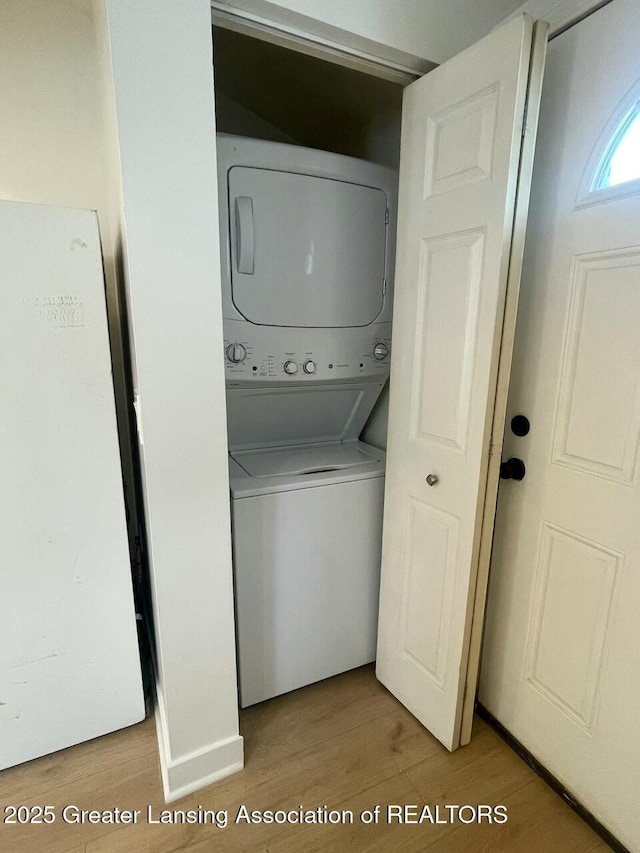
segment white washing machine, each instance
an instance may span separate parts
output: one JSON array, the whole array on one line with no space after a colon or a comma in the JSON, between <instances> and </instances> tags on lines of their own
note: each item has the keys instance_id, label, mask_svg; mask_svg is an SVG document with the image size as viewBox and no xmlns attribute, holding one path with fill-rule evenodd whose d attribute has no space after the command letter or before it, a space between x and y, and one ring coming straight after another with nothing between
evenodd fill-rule
<instances>
[{"instance_id":1,"label":"white washing machine","mask_svg":"<svg viewBox=\"0 0 640 853\"><path fill-rule=\"evenodd\" d=\"M221 135L218 140L225 352L240 698L244 707L371 661L375 658L385 453L357 440L388 376L391 341L392 268L397 174L392 170L337 155L290 146Z\"/></svg>"},{"instance_id":2,"label":"white washing machine","mask_svg":"<svg viewBox=\"0 0 640 853\"><path fill-rule=\"evenodd\" d=\"M303 388L282 388L260 393L235 389L229 396L229 425L242 422L232 434L243 437L245 449L231 449L230 465L240 700L242 708L372 661L375 657L380 566L385 453L356 439L380 390L375 383L369 387L316 385ZM254 447L252 436L264 442L267 424L272 425L270 435L292 440L321 425L324 441ZM247 406L254 417L245 421Z\"/></svg>"},{"instance_id":3,"label":"white washing machine","mask_svg":"<svg viewBox=\"0 0 640 853\"><path fill-rule=\"evenodd\" d=\"M375 659L384 479L384 453L357 441L343 443L239 452L230 457L240 698L243 707L370 662Z\"/></svg>"}]
</instances>

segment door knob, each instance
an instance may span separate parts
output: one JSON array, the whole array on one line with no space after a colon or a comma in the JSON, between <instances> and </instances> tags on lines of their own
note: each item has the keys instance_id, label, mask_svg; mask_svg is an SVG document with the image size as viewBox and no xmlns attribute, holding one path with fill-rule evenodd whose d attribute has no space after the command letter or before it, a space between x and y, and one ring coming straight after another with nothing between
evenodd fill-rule
<instances>
[{"instance_id":1,"label":"door knob","mask_svg":"<svg viewBox=\"0 0 640 853\"><path fill-rule=\"evenodd\" d=\"M429 486L433 486L437 484L439 480L438 476L434 474L430 474L426 477L426 481Z\"/></svg>"},{"instance_id":2,"label":"door knob","mask_svg":"<svg viewBox=\"0 0 640 853\"><path fill-rule=\"evenodd\" d=\"M511 429L514 434L519 437L524 437L530 432L530 423L528 418L525 415L519 414L513 417L511 421Z\"/></svg>"},{"instance_id":3,"label":"door knob","mask_svg":"<svg viewBox=\"0 0 640 853\"><path fill-rule=\"evenodd\" d=\"M513 457L500 464L500 479L512 479L518 481L522 480L526 473L525 463L521 459Z\"/></svg>"}]
</instances>

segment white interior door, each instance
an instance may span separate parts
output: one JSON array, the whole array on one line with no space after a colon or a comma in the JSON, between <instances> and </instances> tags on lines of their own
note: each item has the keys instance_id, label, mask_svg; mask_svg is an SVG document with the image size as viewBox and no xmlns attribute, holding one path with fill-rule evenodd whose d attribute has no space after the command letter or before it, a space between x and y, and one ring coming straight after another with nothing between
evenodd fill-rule
<instances>
[{"instance_id":1,"label":"white interior door","mask_svg":"<svg viewBox=\"0 0 640 853\"><path fill-rule=\"evenodd\" d=\"M616 0L551 42L542 106L508 417L521 413L530 418L531 430L525 438L507 432L503 457L522 457L528 469L524 481L501 483L479 700L631 850L640 850L640 737L640 497L638 447L640 440L640 135L627 137L628 154L607 171L606 160L640 106L640 66L638 62L639 5L636 0ZM606 188L606 171L615 179L637 178Z\"/></svg>"},{"instance_id":2,"label":"white interior door","mask_svg":"<svg viewBox=\"0 0 640 853\"><path fill-rule=\"evenodd\" d=\"M377 668L378 677L450 750L459 746L473 613L481 619L485 596L476 594L484 501L493 513L495 495L487 492L489 453L508 280L517 284L517 270L509 268L515 205L534 28L531 18L520 16L404 90L394 324ZM515 300L509 300L510 312L515 313ZM472 699L475 681L467 687Z\"/></svg>"}]
</instances>

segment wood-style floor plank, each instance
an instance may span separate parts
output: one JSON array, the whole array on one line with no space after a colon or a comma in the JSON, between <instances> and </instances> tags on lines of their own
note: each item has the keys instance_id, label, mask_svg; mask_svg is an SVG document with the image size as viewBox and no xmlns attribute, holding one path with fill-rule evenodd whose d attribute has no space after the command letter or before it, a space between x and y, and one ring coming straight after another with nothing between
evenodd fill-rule
<instances>
[{"instance_id":1,"label":"wood-style floor plank","mask_svg":"<svg viewBox=\"0 0 640 853\"><path fill-rule=\"evenodd\" d=\"M394 777L405 768L426 758L442 748L403 708L396 708L393 699L393 711L329 738L322 743L281 757L276 754L270 763L248 761L245 772L182 800L179 805L183 808L194 808L227 809L233 816L242 802L250 809L291 809L300 806L309 809L325 804L331 808L378 782ZM138 826L123 839L108 839L103 846L99 843L87 845L87 853L124 853L133 839L136 850L168 853L181 845L211 838L210 826L165 827L159 845L147 848L144 841L148 834L148 827ZM248 851L253 845L266 842L274 835L274 827L266 825L242 825L216 832L216 850Z\"/></svg>"},{"instance_id":2,"label":"wood-style floor plank","mask_svg":"<svg viewBox=\"0 0 640 853\"><path fill-rule=\"evenodd\" d=\"M67 806L76 806L80 809L104 811L117 807L123 809L143 809L148 802L162 802L162 788L157 757L152 755L146 762L140 762L139 758L104 764L98 762L86 764L86 776L68 784L32 796L27 794L24 805L53 805L57 815L56 823L48 825L36 825L0 826L0 850L17 851L45 851L49 853L66 853L67 849L87 842L105 833L111 827L100 824L79 824L65 823L61 818L62 810ZM77 751L83 747L73 747ZM15 797L9 801L16 803Z\"/></svg>"},{"instance_id":3,"label":"wood-style floor plank","mask_svg":"<svg viewBox=\"0 0 640 853\"><path fill-rule=\"evenodd\" d=\"M88 774L88 769L94 765L99 769L135 759L143 764L153 761L157 753L157 742L155 730L151 720L146 719L143 723L85 743L78 746L59 751L30 762L0 772L0 803L34 801L41 794L54 788L82 781Z\"/></svg>"},{"instance_id":4,"label":"wood-style floor plank","mask_svg":"<svg viewBox=\"0 0 640 853\"><path fill-rule=\"evenodd\" d=\"M242 713L242 733L245 743L245 761L254 768L322 742L390 712L389 693L372 675L370 667L364 667L348 673L348 689L345 690L344 677L332 678L312 686L246 709Z\"/></svg>"},{"instance_id":5,"label":"wood-style floor plank","mask_svg":"<svg viewBox=\"0 0 640 853\"><path fill-rule=\"evenodd\" d=\"M539 851L561 851L565 853L590 853L595 850L606 850L610 849L561 799L547 784L535 776L526 785L507 797L510 819L504 826L484 824L477 826L468 826L457 827L452 834L428 848L431 853L514 853L531 853L532 849Z\"/></svg>"},{"instance_id":6,"label":"wood-style floor plank","mask_svg":"<svg viewBox=\"0 0 640 853\"><path fill-rule=\"evenodd\" d=\"M325 853L343 851L416 853L423 850L452 853L541 851L593 853L610 849L536 776L482 720L476 720L471 744L450 755L376 680L372 668L366 667L243 711L241 729L246 741L246 770L167 807L163 802L153 719L132 728L1 773L0 803L51 804L59 811L70 802L84 809L139 808L143 813L138 825L66 825L60 820L49 826L0 826L0 849L18 853L210 853ZM507 805L509 818L505 825L445 823L414 825L388 824L384 818L386 805L465 804ZM233 825L233 820L241 803L252 809L314 809L320 805L354 812L354 823L337 825ZM144 819L148 805L156 817L163 808L227 810L230 823L223 829L208 824L148 825ZM361 811L381 805L380 823L367 826L360 821Z\"/></svg>"}]
</instances>

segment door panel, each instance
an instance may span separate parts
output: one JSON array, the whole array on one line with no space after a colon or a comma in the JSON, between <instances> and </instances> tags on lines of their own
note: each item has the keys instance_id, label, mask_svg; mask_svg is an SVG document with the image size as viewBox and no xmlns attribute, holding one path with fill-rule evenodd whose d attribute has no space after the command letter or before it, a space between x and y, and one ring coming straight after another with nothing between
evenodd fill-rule
<instances>
[{"instance_id":1,"label":"door panel","mask_svg":"<svg viewBox=\"0 0 640 853\"><path fill-rule=\"evenodd\" d=\"M545 521L542 528L536 573L532 613L525 663L525 679L562 712L587 731L592 732L597 694L601 685L603 656L609 632L612 597L623 556ZM567 613L576 614L572 620L567 619Z\"/></svg>"},{"instance_id":2,"label":"door panel","mask_svg":"<svg viewBox=\"0 0 640 853\"><path fill-rule=\"evenodd\" d=\"M422 241L418 273L419 283L418 308L416 315L416 342L414 386L411 405L412 439L428 439L464 453L467 442L469 416L470 388L473 376L478 325L485 233L481 230L469 233ZM441 322L446 315L449 319L446 325Z\"/></svg>"},{"instance_id":3,"label":"door panel","mask_svg":"<svg viewBox=\"0 0 640 853\"><path fill-rule=\"evenodd\" d=\"M640 91L636 35L640 26L640 8L635 0L616 0L554 40L550 46L542 108L507 422L519 412L530 418L531 432L525 437L506 434L503 457L519 456L528 468L523 482L501 482L483 652L480 702L631 850L640 849L640 816L637 809L640 759L640 644L637 625L640 608L640 487L638 481L640 330L640 194L627 187L585 200L585 193L608 141L602 130L623 120L630 90Z\"/></svg>"},{"instance_id":4,"label":"door panel","mask_svg":"<svg viewBox=\"0 0 640 853\"><path fill-rule=\"evenodd\" d=\"M553 462L630 485L634 480L640 425L640 338L636 332L640 327L640 251L637 246L626 250L575 256L574 261L567 327L563 335L566 345L561 373L558 411L554 431ZM594 400L606 401L606 406L594 405ZM608 347L602 347L602 341L608 341Z\"/></svg>"},{"instance_id":5,"label":"door panel","mask_svg":"<svg viewBox=\"0 0 640 853\"><path fill-rule=\"evenodd\" d=\"M486 92L479 92L427 119L427 164L425 170L425 189L423 199L438 193L444 193L491 177L493 160L499 85L495 83Z\"/></svg>"},{"instance_id":6,"label":"door panel","mask_svg":"<svg viewBox=\"0 0 640 853\"><path fill-rule=\"evenodd\" d=\"M487 472L506 291L533 34L532 20L522 15L404 90L394 327L377 668L378 678L450 749L459 746L472 616L483 609L482 595L475 599L481 527L486 494Z\"/></svg>"},{"instance_id":7,"label":"door panel","mask_svg":"<svg viewBox=\"0 0 640 853\"><path fill-rule=\"evenodd\" d=\"M459 536L459 520L454 516L437 510L412 496L408 498L405 538L410 545L404 567L404 585L400 618L401 632L400 651L404 658L409 661L423 674L441 688L444 683L448 656L448 628L453 604L453 581L455 577L456 548ZM424 572L424 553L432 554L432 572Z\"/></svg>"}]
</instances>

